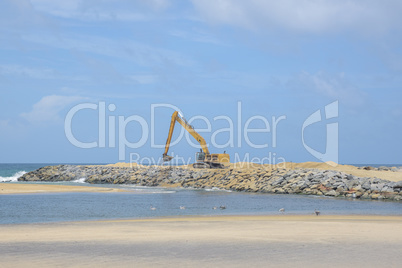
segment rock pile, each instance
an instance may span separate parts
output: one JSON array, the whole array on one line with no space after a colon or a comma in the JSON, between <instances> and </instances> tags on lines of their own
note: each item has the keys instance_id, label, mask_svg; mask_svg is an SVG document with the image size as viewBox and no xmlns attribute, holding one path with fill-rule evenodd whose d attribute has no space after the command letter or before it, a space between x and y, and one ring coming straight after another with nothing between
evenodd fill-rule
<instances>
[{"instance_id":1,"label":"rock pile","mask_svg":"<svg viewBox=\"0 0 402 268\"><path fill-rule=\"evenodd\" d=\"M386 171L398 172L401 171L402 167L393 167L381 166L377 168L376 167L368 166L361 166L363 167L358 167L358 169L369 170Z\"/></svg>"},{"instance_id":2,"label":"rock pile","mask_svg":"<svg viewBox=\"0 0 402 268\"><path fill-rule=\"evenodd\" d=\"M94 184L134 184L144 186L179 187L190 188L216 188L238 191L287 194L300 194L372 199L402 200L402 181L393 182L377 178L359 177L339 171L303 168L295 169L280 169L268 170L264 168L242 169L229 168L225 169L194 169L185 167L151 166L118 167L112 166L89 166L59 165L44 167L26 174L19 178L20 181L71 181L84 178L86 182Z\"/></svg>"}]
</instances>

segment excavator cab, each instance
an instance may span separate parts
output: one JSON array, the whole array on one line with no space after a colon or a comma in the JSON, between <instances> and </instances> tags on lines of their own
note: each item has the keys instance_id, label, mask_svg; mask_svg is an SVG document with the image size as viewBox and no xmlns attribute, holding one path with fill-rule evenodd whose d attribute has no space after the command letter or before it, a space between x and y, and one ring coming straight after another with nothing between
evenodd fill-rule
<instances>
[{"instance_id":1,"label":"excavator cab","mask_svg":"<svg viewBox=\"0 0 402 268\"><path fill-rule=\"evenodd\" d=\"M163 157L163 161L166 162L167 162L173 159L175 157L170 156L166 154L164 154Z\"/></svg>"},{"instance_id":2,"label":"excavator cab","mask_svg":"<svg viewBox=\"0 0 402 268\"><path fill-rule=\"evenodd\" d=\"M205 158L205 153L201 151L199 152L197 152L196 155L196 162L204 162Z\"/></svg>"},{"instance_id":3,"label":"excavator cab","mask_svg":"<svg viewBox=\"0 0 402 268\"><path fill-rule=\"evenodd\" d=\"M196 152L195 159L196 161L193 165L194 168L211 168L211 167L208 162L207 164L205 161L206 157L206 155L201 149L200 152Z\"/></svg>"}]
</instances>

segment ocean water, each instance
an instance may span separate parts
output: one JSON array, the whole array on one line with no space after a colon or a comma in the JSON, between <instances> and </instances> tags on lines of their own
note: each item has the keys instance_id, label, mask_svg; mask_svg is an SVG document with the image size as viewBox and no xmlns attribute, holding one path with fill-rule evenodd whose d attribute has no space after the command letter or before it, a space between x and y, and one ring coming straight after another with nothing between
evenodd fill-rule
<instances>
[{"instance_id":1,"label":"ocean water","mask_svg":"<svg viewBox=\"0 0 402 268\"><path fill-rule=\"evenodd\" d=\"M402 215L402 202L355 200L357 199L337 199L329 197L304 196L300 195L281 195L233 192L216 189L203 190L195 189L168 189L157 187L143 187L132 185L104 185L95 186L121 188L129 191L122 193L57 193L0 195L0 224L12 224L95 220L144 218L178 216L201 215L273 215L280 214L279 209L285 207L285 214L298 214L311 215L316 208L324 215L348 214L365 215ZM0 164L0 176L6 181L15 182L19 173L27 172L48 164ZM35 184L58 184L87 186L94 186L83 182L83 180L78 180L74 182L61 182L53 183L35 182ZM226 206L226 209L218 209L222 205ZM155 210L150 210L151 206L155 207ZM180 206L185 206L185 209L180 209ZM17 182L22 184L28 182Z\"/></svg>"},{"instance_id":2,"label":"ocean water","mask_svg":"<svg viewBox=\"0 0 402 268\"><path fill-rule=\"evenodd\" d=\"M377 168L382 166L389 167L402 167L402 164L346 164L348 165L352 165L357 167L361 167L368 166L375 167Z\"/></svg>"},{"instance_id":3,"label":"ocean water","mask_svg":"<svg viewBox=\"0 0 402 268\"><path fill-rule=\"evenodd\" d=\"M61 163L27 163L29 164L23 163L0 163L0 182L17 182L18 178L26 173L48 165L58 165ZM84 165L86 164L81 164Z\"/></svg>"},{"instance_id":4,"label":"ocean water","mask_svg":"<svg viewBox=\"0 0 402 268\"><path fill-rule=\"evenodd\" d=\"M23 175L27 172L37 169L44 166L46 164L6 164L0 163L0 182L16 182L18 178L19 177Z\"/></svg>"}]
</instances>

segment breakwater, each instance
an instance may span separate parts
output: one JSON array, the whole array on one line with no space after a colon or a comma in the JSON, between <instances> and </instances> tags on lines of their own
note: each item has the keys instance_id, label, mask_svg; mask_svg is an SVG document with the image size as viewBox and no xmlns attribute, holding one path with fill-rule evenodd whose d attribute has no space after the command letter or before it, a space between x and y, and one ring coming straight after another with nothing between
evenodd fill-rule
<instances>
[{"instance_id":1,"label":"breakwater","mask_svg":"<svg viewBox=\"0 0 402 268\"><path fill-rule=\"evenodd\" d=\"M340 171L309 168L285 169L286 168L270 169L262 167L264 166L245 169L230 168L224 169L195 169L188 167L156 166L144 166L136 165L132 167L104 166L56 165L58 166L47 166L28 173L19 178L19 181L70 181L81 179L90 184L132 184L144 186L176 187L193 188L217 188L235 191L257 192L266 193L320 195L338 197L370 199L385 199L398 201L402 199L402 181L395 182L373 177L360 177Z\"/></svg>"}]
</instances>

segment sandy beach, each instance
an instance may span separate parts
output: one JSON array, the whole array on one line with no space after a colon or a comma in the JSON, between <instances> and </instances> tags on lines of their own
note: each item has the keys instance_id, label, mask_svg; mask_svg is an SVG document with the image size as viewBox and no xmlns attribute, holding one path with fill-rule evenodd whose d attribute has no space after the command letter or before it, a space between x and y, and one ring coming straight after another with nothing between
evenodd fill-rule
<instances>
[{"instance_id":1,"label":"sandy beach","mask_svg":"<svg viewBox=\"0 0 402 268\"><path fill-rule=\"evenodd\" d=\"M276 216L234 216L190 217L129 220L17 225L0 225L0 255L2 267L108 267L112 266L127 267L199 267L203 266L228 267L243 267L247 266L272 267L400 267L400 255L402 244L402 216L316 216L312 215L296 216L280 215Z\"/></svg>"},{"instance_id":2,"label":"sandy beach","mask_svg":"<svg viewBox=\"0 0 402 268\"><path fill-rule=\"evenodd\" d=\"M0 194L16 194L39 193L62 192L121 192L125 190L111 188L101 187L81 186L59 185L32 184L10 183L0 183Z\"/></svg>"}]
</instances>

